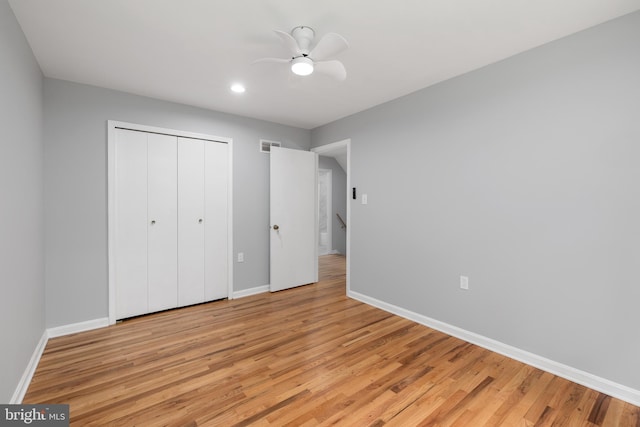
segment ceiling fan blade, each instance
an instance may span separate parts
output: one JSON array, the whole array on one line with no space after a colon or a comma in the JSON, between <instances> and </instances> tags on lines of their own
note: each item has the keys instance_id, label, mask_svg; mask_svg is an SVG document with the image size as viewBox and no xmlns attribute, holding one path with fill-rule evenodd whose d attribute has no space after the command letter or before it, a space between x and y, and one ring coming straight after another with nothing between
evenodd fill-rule
<instances>
[{"instance_id":1,"label":"ceiling fan blade","mask_svg":"<svg viewBox=\"0 0 640 427\"><path fill-rule=\"evenodd\" d=\"M261 58L254 61L253 60L253 64L260 63L288 63L292 61L290 59L274 58Z\"/></svg>"},{"instance_id":2,"label":"ceiling fan blade","mask_svg":"<svg viewBox=\"0 0 640 427\"><path fill-rule=\"evenodd\" d=\"M316 61L321 61L336 55L349 47L348 43L345 38L338 34L334 33L327 33L310 52L309 56Z\"/></svg>"},{"instance_id":3,"label":"ceiling fan blade","mask_svg":"<svg viewBox=\"0 0 640 427\"><path fill-rule=\"evenodd\" d=\"M314 71L320 73L328 75L337 79L341 81L345 80L347 75L346 70L344 66L340 61L336 60L332 60L328 61L322 61L314 63Z\"/></svg>"},{"instance_id":4,"label":"ceiling fan blade","mask_svg":"<svg viewBox=\"0 0 640 427\"><path fill-rule=\"evenodd\" d=\"M278 30L273 30L280 38L283 44L287 49L292 56L292 57L296 57L301 55L302 53L296 41L291 34Z\"/></svg>"}]
</instances>

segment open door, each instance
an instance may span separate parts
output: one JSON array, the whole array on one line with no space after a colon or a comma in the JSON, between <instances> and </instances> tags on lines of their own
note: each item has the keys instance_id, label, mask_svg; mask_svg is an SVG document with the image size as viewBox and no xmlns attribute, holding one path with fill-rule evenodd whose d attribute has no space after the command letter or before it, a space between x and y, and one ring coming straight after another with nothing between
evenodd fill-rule
<instances>
[{"instance_id":1,"label":"open door","mask_svg":"<svg viewBox=\"0 0 640 427\"><path fill-rule=\"evenodd\" d=\"M318 282L317 235L317 182L318 154L310 152L276 147L271 147L270 158L270 219L271 223L270 250L270 291L273 292L311 283Z\"/></svg>"}]
</instances>

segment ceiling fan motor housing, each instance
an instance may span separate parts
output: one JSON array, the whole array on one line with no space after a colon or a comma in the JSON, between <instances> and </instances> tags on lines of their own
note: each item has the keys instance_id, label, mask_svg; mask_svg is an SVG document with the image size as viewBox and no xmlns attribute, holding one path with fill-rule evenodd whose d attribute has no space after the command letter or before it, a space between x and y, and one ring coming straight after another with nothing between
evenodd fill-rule
<instances>
[{"instance_id":1,"label":"ceiling fan motor housing","mask_svg":"<svg viewBox=\"0 0 640 427\"><path fill-rule=\"evenodd\" d=\"M305 26L297 26L291 30L291 35L296 41L301 52L305 56L309 55L310 50L310 46L315 36L315 32L312 28Z\"/></svg>"}]
</instances>

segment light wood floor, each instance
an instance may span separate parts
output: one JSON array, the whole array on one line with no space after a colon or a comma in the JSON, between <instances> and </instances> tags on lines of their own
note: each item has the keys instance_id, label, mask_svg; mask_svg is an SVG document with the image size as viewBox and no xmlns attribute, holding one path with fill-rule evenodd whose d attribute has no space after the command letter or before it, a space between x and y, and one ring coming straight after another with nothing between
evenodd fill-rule
<instances>
[{"instance_id":1,"label":"light wood floor","mask_svg":"<svg viewBox=\"0 0 640 427\"><path fill-rule=\"evenodd\" d=\"M71 424L105 426L181 426L284 425L403 426L431 425L465 427L502 426L640 426L640 408L628 404L489 351L345 297L344 258L335 255L321 258L321 283L271 294L263 294L231 301L220 301L132 319L111 327L49 340L26 397L24 403L70 403Z\"/></svg>"}]
</instances>

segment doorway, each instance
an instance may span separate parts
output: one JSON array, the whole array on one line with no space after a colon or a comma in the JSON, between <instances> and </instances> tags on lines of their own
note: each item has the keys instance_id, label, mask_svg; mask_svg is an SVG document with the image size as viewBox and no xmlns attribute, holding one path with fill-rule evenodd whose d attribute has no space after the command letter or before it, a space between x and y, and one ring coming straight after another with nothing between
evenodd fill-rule
<instances>
[{"instance_id":1,"label":"doorway","mask_svg":"<svg viewBox=\"0 0 640 427\"><path fill-rule=\"evenodd\" d=\"M332 239L332 198L333 194L332 187L332 183L333 169L318 168L318 173L318 255L326 255L333 252Z\"/></svg>"},{"instance_id":2,"label":"doorway","mask_svg":"<svg viewBox=\"0 0 640 427\"><path fill-rule=\"evenodd\" d=\"M344 244L341 250L335 249L339 244L334 237L332 240L332 251L329 253L341 253L346 256L346 281L347 293L350 293L350 252L351 214L350 194L351 182L350 172L351 154L351 142L349 138L341 141L336 142L313 148L310 150L322 157L329 157L340 165L346 176L346 182L343 187L345 191L341 199L337 201L335 191L332 199L333 201L331 211L329 215L331 218L333 236L340 235L337 233L343 233L344 237ZM344 213L346 217L340 215L340 219L336 214L336 210L338 204L342 204L346 208ZM334 172L332 179L332 185L335 190L337 178Z\"/></svg>"}]
</instances>

